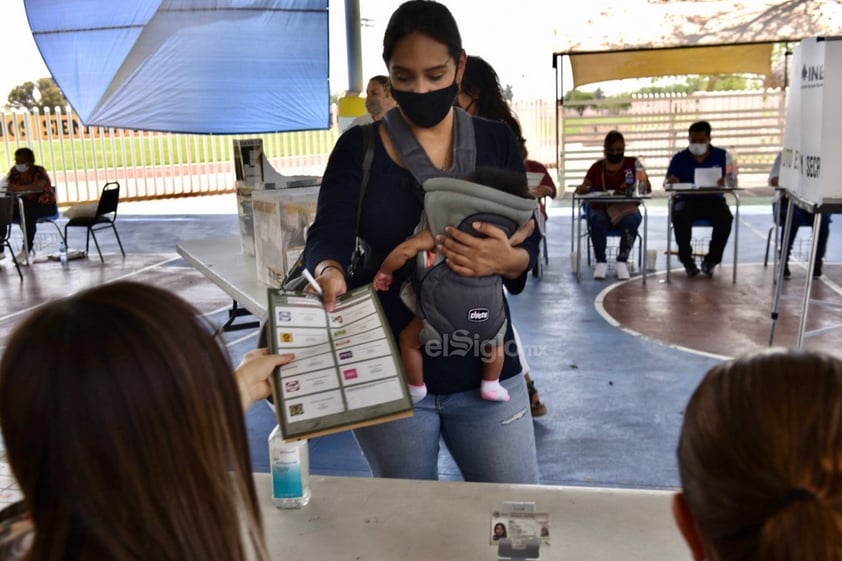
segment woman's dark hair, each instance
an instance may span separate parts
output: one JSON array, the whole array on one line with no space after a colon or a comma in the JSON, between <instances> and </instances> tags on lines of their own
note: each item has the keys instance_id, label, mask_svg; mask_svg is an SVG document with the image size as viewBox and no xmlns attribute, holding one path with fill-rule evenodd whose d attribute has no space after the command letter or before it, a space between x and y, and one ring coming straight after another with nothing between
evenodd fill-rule
<instances>
[{"instance_id":1,"label":"woman's dark hair","mask_svg":"<svg viewBox=\"0 0 842 561\"><path fill-rule=\"evenodd\" d=\"M468 55L466 64L461 83L461 91L471 97L477 108L477 115L488 119L502 121L509 125L515 135L524 160L526 157L526 141L522 135L522 130L518 120L514 115L508 103L504 97L497 73L490 64L478 56Z\"/></svg>"},{"instance_id":2,"label":"woman's dark hair","mask_svg":"<svg viewBox=\"0 0 842 561\"><path fill-rule=\"evenodd\" d=\"M26 147L22 147L17 149L14 153L15 157L19 156L23 157L26 161L33 163L35 162L35 154L30 148Z\"/></svg>"},{"instance_id":3,"label":"woman's dark hair","mask_svg":"<svg viewBox=\"0 0 842 561\"><path fill-rule=\"evenodd\" d=\"M383 45L383 60L388 66L397 43L412 33L421 33L447 46L450 55L458 66L462 52L462 45L461 36L456 22L448 8L441 4L432 0L409 0L398 7L392 14L384 34Z\"/></svg>"},{"instance_id":4,"label":"woman's dark hair","mask_svg":"<svg viewBox=\"0 0 842 561\"><path fill-rule=\"evenodd\" d=\"M694 516L703 541L709 545L719 561L839 561L842 557L842 360L817 352L767 349L719 364L710 370L692 396L686 409L677 454L685 503Z\"/></svg>"},{"instance_id":5,"label":"woman's dark hair","mask_svg":"<svg viewBox=\"0 0 842 561\"><path fill-rule=\"evenodd\" d=\"M506 527L503 523L497 522L494 527L494 535L498 538L503 537L503 538L507 537L507 531ZM502 533L498 535L497 532L498 528L502 530Z\"/></svg>"},{"instance_id":6,"label":"woman's dark hair","mask_svg":"<svg viewBox=\"0 0 842 561\"><path fill-rule=\"evenodd\" d=\"M625 143L623 135L619 131L615 130L610 130L606 135L604 141L604 148L606 149L610 147L617 142L621 142Z\"/></svg>"},{"instance_id":7,"label":"woman's dark hair","mask_svg":"<svg viewBox=\"0 0 842 561\"><path fill-rule=\"evenodd\" d=\"M241 561L266 558L260 513L253 483L242 404L227 355L194 308L172 293L149 285L124 281L105 284L47 304L34 311L13 333L0 363L0 423L10 463L36 530L28 559L49 560L128 559Z\"/></svg>"}]
</instances>

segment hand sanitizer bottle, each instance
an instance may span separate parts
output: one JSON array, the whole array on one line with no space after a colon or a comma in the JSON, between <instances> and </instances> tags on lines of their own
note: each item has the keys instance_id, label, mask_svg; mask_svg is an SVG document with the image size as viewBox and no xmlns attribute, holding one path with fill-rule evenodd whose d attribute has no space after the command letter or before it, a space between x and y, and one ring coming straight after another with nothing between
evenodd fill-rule
<instances>
[{"instance_id":1,"label":"hand sanitizer bottle","mask_svg":"<svg viewBox=\"0 0 842 561\"><path fill-rule=\"evenodd\" d=\"M272 483L272 501L275 506L282 509L293 509L300 508L308 504L311 495L309 480L309 454L308 441L285 442L279 426L276 426L268 438Z\"/></svg>"},{"instance_id":2,"label":"hand sanitizer bottle","mask_svg":"<svg viewBox=\"0 0 842 561\"><path fill-rule=\"evenodd\" d=\"M63 267L66 267L68 263L68 256L66 244L64 240L61 240L59 247L59 256L60 262Z\"/></svg>"}]
</instances>

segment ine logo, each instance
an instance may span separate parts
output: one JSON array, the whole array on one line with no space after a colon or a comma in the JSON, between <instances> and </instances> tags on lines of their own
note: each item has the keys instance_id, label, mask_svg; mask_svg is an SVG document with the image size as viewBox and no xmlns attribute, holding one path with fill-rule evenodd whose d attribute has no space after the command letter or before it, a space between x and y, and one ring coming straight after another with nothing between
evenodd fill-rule
<instances>
[{"instance_id":1,"label":"ine logo","mask_svg":"<svg viewBox=\"0 0 842 561\"><path fill-rule=\"evenodd\" d=\"M823 82L823 65L817 65L813 66L803 65L801 75L802 82L807 83L819 82Z\"/></svg>"},{"instance_id":2,"label":"ine logo","mask_svg":"<svg viewBox=\"0 0 842 561\"><path fill-rule=\"evenodd\" d=\"M471 322L483 322L489 320L489 310L485 308L473 308L468 311L468 320Z\"/></svg>"}]
</instances>

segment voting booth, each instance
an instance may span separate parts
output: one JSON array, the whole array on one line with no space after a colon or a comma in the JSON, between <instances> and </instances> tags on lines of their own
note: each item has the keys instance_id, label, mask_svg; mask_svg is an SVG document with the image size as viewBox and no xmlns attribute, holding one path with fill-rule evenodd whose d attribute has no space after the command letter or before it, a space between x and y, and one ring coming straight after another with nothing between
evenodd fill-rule
<instances>
[{"instance_id":1,"label":"voting booth","mask_svg":"<svg viewBox=\"0 0 842 561\"><path fill-rule=\"evenodd\" d=\"M842 92L842 38L809 38L801 41L794 51L790 75L787 114L782 151L779 185L786 189L790 205L795 204L815 214L813 232L819 232L820 213L842 213L842 107L839 102ZM813 275L808 275L802 309L797 347L802 347ZM772 315L773 324L770 336L770 346L774 341L774 323L777 319L784 268L779 266L777 289ZM808 271L813 271L816 259L818 236L814 235ZM784 230L784 240L788 237L791 225L792 212L788 212Z\"/></svg>"},{"instance_id":2,"label":"voting booth","mask_svg":"<svg viewBox=\"0 0 842 561\"><path fill-rule=\"evenodd\" d=\"M842 106L839 102L842 91L842 38L831 39L812 38L803 40L795 49L793 57L779 184L803 202L826 206L842 202L842 160L839 156L842 152Z\"/></svg>"}]
</instances>

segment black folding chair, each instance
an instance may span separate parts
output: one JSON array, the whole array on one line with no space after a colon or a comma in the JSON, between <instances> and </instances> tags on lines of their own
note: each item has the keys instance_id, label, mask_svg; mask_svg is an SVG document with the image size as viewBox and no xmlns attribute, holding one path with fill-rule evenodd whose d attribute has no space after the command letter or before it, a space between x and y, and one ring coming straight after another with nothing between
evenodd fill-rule
<instances>
[{"instance_id":1,"label":"black folding chair","mask_svg":"<svg viewBox=\"0 0 842 561\"><path fill-rule=\"evenodd\" d=\"M2 196L0 199L0 234L2 234L2 239L0 239L0 248L7 249L14 264L21 281L24 280L11 243L11 226L13 223L14 210L17 204L16 198L9 196Z\"/></svg>"},{"instance_id":2,"label":"black folding chair","mask_svg":"<svg viewBox=\"0 0 842 561\"><path fill-rule=\"evenodd\" d=\"M118 233L115 226L120 187L119 182L109 182L104 185L95 214L89 217L77 217L69 219L64 229L64 239L67 240L67 228L72 227L87 227L85 252L88 253L90 237L93 237L101 262L105 262L95 235L95 231L111 227L113 231L124 258L125 253Z\"/></svg>"}]
</instances>

